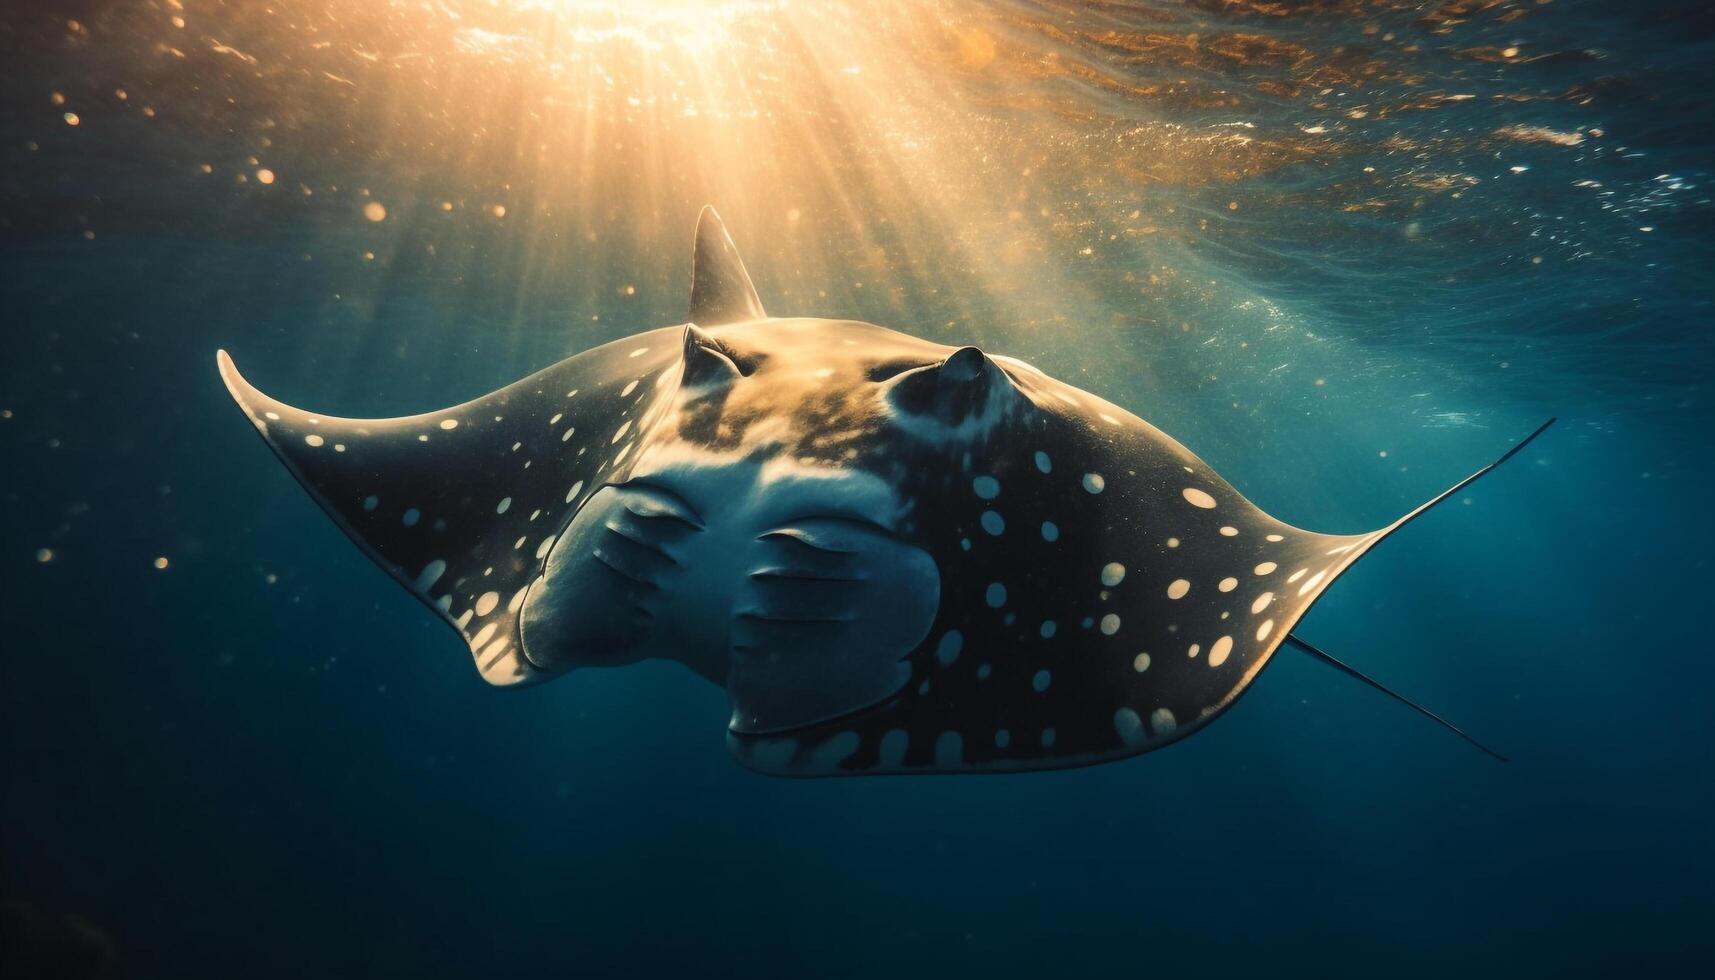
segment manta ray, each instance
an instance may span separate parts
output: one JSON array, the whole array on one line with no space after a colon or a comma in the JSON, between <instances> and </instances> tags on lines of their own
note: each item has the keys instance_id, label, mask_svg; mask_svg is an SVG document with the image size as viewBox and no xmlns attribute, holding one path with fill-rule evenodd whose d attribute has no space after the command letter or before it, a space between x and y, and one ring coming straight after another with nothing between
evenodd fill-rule
<instances>
[{"instance_id":1,"label":"manta ray","mask_svg":"<svg viewBox=\"0 0 1715 980\"><path fill-rule=\"evenodd\" d=\"M744 767L785 776L1025 771L1088 765L1152 751L1194 734L1230 708L1284 644L1292 643L1368 683L1381 685L1291 634L1306 612L1341 574L1385 538L1517 452L1549 422L1486 467L1382 529L1355 535L1311 533L1270 517L1185 447L1126 409L1010 357L940 344L865 322L767 315L723 222L706 207L697 225L688 320L592 348L474 401L417 416L366 420L324 416L281 404L246 382L224 350L216 356L225 386L262 438L334 522L373 560L456 632L491 685L528 685L579 669L670 659L725 689L729 700L728 748Z\"/></svg>"}]
</instances>

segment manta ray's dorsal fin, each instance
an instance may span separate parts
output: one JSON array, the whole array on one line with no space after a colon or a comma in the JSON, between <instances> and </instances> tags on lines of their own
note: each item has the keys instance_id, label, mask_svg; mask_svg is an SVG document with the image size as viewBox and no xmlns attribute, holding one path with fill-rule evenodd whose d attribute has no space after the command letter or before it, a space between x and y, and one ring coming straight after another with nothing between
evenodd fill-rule
<instances>
[{"instance_id":1,"label":"manta ray's dorsal fin","mask_svg":"<svg viewBox=\"0 0 1715 980\"><path fill-rule=\"evenodd\" d=\"M690 305L688 320L705 328L736 322L764 319L768 316L762 305L733 241L713 207L705 206L697 223Z\"/></svg>"}]
</instances>

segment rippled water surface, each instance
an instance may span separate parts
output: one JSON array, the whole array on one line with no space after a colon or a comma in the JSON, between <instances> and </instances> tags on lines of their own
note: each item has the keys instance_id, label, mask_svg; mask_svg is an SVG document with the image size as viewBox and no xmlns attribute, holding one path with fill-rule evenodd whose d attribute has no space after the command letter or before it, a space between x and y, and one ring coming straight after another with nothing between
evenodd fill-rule
<instances>
[{"instance_id":1,"label":"rippled water surface","mask_svg":"<svg viewBox=\"0 0 1715 980\"><path fill-rule=\"evenodd\" d=\"M1715 949L1707 635L1712 331L1715 18L1704 4L1575 0L1205 0L1141 3L488 0L52 0L0 12L0 889L10 930L65 939L119 976L1196 976L1693 975ZM1274 515L1341 533L1380 526L1484 463L1551 414L1562 422L1504 469L1414 525L1343 579L1299 630L1499 745L1515 760L1502 767L1331 671L1285 655L1221 723L1158 755L1082 771L972 779L770 781L727 760L722 695L667 665L585 673L526 692L489 690L445 631L355 552L258 445L215 377L213 350L227 347L259 386L289 402L352 417L409 414L475 397L588 346L685 318L693 220L711 202L724 216L772 313L853 317L1021 358L1133 410L1187 444Z\"/></svg>"}]
</instances>

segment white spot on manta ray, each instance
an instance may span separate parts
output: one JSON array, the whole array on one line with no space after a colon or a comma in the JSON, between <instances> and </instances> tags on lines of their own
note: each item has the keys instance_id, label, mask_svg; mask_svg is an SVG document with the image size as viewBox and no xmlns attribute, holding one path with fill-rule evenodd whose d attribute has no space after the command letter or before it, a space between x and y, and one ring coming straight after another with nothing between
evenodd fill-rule
<instances>
[{"instance_id":1,"label":"white spot on manta ray","mask_svg":"<svg viewBox=\"0 0 1715 980\"><path fill-rule=\"evenodd\" d=\"M1120 617L1116 614L1110 613L1103 616L1100 622L1100 630L1105 635L1111 636L1118 632L1121 624Z\"/></svg>"},{"instance_id":2,"label":"white spot on manta ray","mask_svg":"<svg viewBox=\"0 0 1715 980\"><path fill-rule=\"evenodd\" d=\"M1146 740L1146 736L1143 730L1143 723L1136 711L1128 707L1122 707L1114 713L1114 724L1116 732L1124 744L1131 746L1140 744Z\"/></svg>"},{"instance_id":3,"label":"white spot on manta ray","mask_svg":"<svg viewBox=\"0 0 1715 980\"><path fill-rule=\"evenodd\" d=\"M1216 507L1216 501L1210 494L1198 488L1188 487L1182 491L1182 495L1186 501L1199 508L1210 509Z\"/></svg>"},{"instance_id":4,"label":"white spot on manta ray","mask_svg":"<svg viewBox=\"0 0 1715 980\"><path fill-rule=\"evenodd\" d=\"M498 606L499 600L499 594L493 590L480 595L473 607L478 616L486 616Z\"/></svg>"},{"instance_id":5,"label":"white spot on manta ray","mask_svg":"<svg viewBox=\"0 0 1715 980\"><path fill-rule=\"evenodd\" d=\"M272 411L266 411L264 414L266 418L272 421L278 421L282 418L280 415Z\"/></svg>"},{"instance_id":6,"label":"white spot on manta ray","mask_svg":"<svg viewBox=\"0 0 1715 980\"><path fill-rule=\"evenodd\" d=\"M1305 595L1315 588L1323 579L1328 573L1328 569L1323 569L1304 582L1300 587L1298 593L1301 596Z\"/></svg>"},{"instance_id":7,"label":"white spot on manta ray","mask_svg":"<svg viewBox=\"0 0 1715 980\"><path fill-rule=\"evenodd\" d=\"M620 393L622 397L629 396L637 387L639 383L639 380L633 380L624 387Z\"/></svg>"},{"instance_id":8,"label":"white spot on manta ray","mask_svg":"<svg viewBox=\"0 0 1715 980\"><path fill-rule=\"evenodd\" d=\"M420 511L415 508L409 508L403 514L401 518L403 524L408 527L414 526L419 522L421 515Z\"/></svg>"},{"instance_id":9,"label":"white spot on manta ray","mask_svg":"<svg viewBox=\"0 0 1715 980\"><path fill-rule=\"evenodd\" d=\"M961 631L954 629L944 634L938 643L936 653L937 659L943 667L947 667L956 662L962 650L963 642L963 636Z\"/></svg>"},{"instance_id":10,"label":"white spot on manta ray","mask_svg":"<svg viewBox=\"0 0 1715 980\"><path fill-rule=\"evenodd\" d=\"M1271 574L1278 569L1278 565L1274 562L1264 562L1257 565L1253 570L1254 574L1258 576L1265 576Z\"/></svg>"},{"instance_id":11,"label":"white spot on manta ray","mask_svg":"<svg viewBox=\"0 0 1715 980\"><path fill-rule=\"evenodd\" d=\"M1032 686L1035 691L1039 692L1044 692L1050 687L1052 678L1050 671L1045 668L1036 672L1032 679Z\"/></svg>"},{"instance_id":12,"label":"white spot on manta ray","mask_svg":"<svg viewBox=\"0 0 1715 980\"><path fill-rule=\"evenodd\" d=\"M1221 535L1230 537L1235 536L1239 533L1236 527L1228 526L1223 526L1218 530Z\"/></svg>"},{"instance_id":13,"label":"white spot on manta ray","mask_svg":"<svg viewBox=\"0 0 1715 980\"><path fill-rule=\"evenodd\" d=\"M1034 455L1034 462L1036 467L1041 473L1046 474L1050 473L1052 469L1052 463L1048 453L1041 451L1036 451Z\"/></svg>"},{"instance_id":14,"label":"white spot on manta ray","mask_svg":"<svg viewBox=\"0 0 1715 980\"><path fill-rule=\"evenodd\" d=\"M1277 543L1283 541L1284 537L1279 534L1270 534L1266 536L1266 540L1272 543Z\"/></svg>"},{"instance_id":15,"label":"white spot on manta ray","mask_svg":"<svg viewBox=\"0 0 1715 980\"><path fill-rule=\"evenodd\" d=\"M909 733L903 729L893 729L883 735L878 748L878 760L881 765L887 767L899 767L902 763L910 741Z\"/></svg>"},{"instance_id":16,"label":"white spot on manta ray","mask_svg":"<svg viewBox=\"0 0 1715 980\"><path fill-rule=\"evenodd\" d=\"M934 747L935 761L938 766L951 766L959 764L963 760L962 737L957 731L944 731L937 737Z\"/></svg>"},{"instance_id":17,"label":"white spot on manta ray","mask_svg":"<svg viewBox=\"0 0 1715 980\"><path fill-rule=\"evenodd\" d=\"M362 505L364 511L371 511L375 510L379 502L378 496L371 495L364 498Z\"/></svg>"},{"instance_id":18,"label":"white spot on manta ray","mask_svg":"<svg viewBox=\"0 0 1715 980\"><path fill-rule=\"evenodd\" d=\"M427 592L439 579L444 573L447 566L445 560L435 559L426 564L415 580L415 587L422 592Z\"/></svg>"},{"instance_id":19,"label":"white spot on manta ray","mask_svg":"<svg viewBox=\"0 0 1715 980\"><path fill-rule=\"evenodd\" d=\"M628 357L635 358L640 356L645 353L647 353L650 348L646 346L644 347L640 347L633 350L628 354Z\"/></svg>"},{"instance_id":20,"label":"white spot on manta ray","mask_svg":"<svg viewBox=\"0 0 1715 980\"><path fill-rule=\"evenodd\" d=\"M1134 657L1133 664L1134 671L1141 673L1147 671L1151 663L1151 656L1146 652L1140 652Z\"/></svg>"},{"instance_id":21,"label":"white spot on manta ray","mask_svg":"<svg viewBox=\"0 0 1715 980\"><path fill-rule=\"evenodd\" d=\"M305 443L312 447L319 447L324 444L324 440L322 436L313 433L305 436L304 439Z\"/></svg>"},{"instance_id":22,"label":"white spot on manta ray","mask_svg":"<svg viewBox=\"0 0 1715 980\"><path fill-rule=\"evenodd\" d=\"M570 503L581 493L585 481L579 480L572 485L568 490L565 496L565 502Z\"/></svg>"},{"instance_id":23,"label":"white spot on manta ray","mask_svg":"<svg viewBox=\"0 0 1715 980\"><path fill-rule=\"evenodd\" d=\"M1251 607L1251 613L1256 614L1262 612L1270 603L1274 597L1274 593L1270 592L1265 592L1254 601Z\"/></svg>"},{"instance_id":24,"label":"white spot on manta ray","mask_svg":"<svg viewBox=\"0 0 1715 980\"><path fill-rule=\"evenodd\" d=\"M1004 518L997 511L987 510L981 516L980 523L985 531L992 536L999 536L1004 532L1005 526Z\"/></svg>"},{"instance_id":25,"label":"white spot on manta ray","mask_svg":"<svg viewBox=\"0 0 1715 980\"><path fill-rule=\"evenodd\" d=\"M1003 583L995 582L989 584L985 593L985 600L988 606L997 609L1005 605L1007 594L1006 588Z\"/></svg>"},{"instance_id":26,"label":"white spot on manta ray","mask_svg":"<svg viewBox=\"0 0 1715 980\"><path fill-rule=\"evenodd\" d=\"M1208 661L1210 667L1218 667L1225 663L1233 649L1234 641L1230 635L1220 637L1210 646Z\"/></svg>"},{"instance_id":27,"label":"white spot on manta ray","mask_svg":"<svg viewBox=\"0 0 1715 980\"><path fill-rule=\"evenodd\" d=\"M1119 585L1123 580L1126 574L1126 569L1123 564L1116 562L1110 562L1101 569L1100 580L1104 586L1111 587Z\"/></svg>"},{"instance_id":28,"label":"white spot on manta ray","mask_svg":"<svg viewBox=\"0 0 1715 980\"><path fill-rule=\"evenodd\" d=\"M497 504L495 513L499 514L505 514L510 507L513 499L509 496L501 499L501 501Z\"/></svg>"},{"instance_id":29,"label":"white spot on manta ray","mask_svg":"<svg viewBox=\"0 0 1715 980\"><path fill-rule=\"evenodd\" d=\"M610 440L610 444L616 443L625 436L626 432L631 428L631 421L627 419L614 434Z\"/></svg>"},{"instance_id":30,"label":"white spot on manta ray","mask_svg":"<svg viewBox=\"0 0 1715 980\"><path fill-rule=\"evenodd\" d=\"M556 536L550 535L542 540L536 552L536 558L541 559L545 558L556 540Z\"/></svg>"},{"instance_id":31,"label":"white spot on manta ray","mask_svg":"<svg viewBox=\"0 0 1715 980\"><path fill-rule=\"evenodd\" d=\"M1041 526L1041 535L1044 540L1051 543L1057 541L1060 535L1058 526L1053 521L1044 521Z\"/></svg>"},{"instance_id":32,"label":"white spot on manta ray","mask_svg":"<svg viewBox=\"0 0 1715 980\"><path fill-rule=\"evenodd\" d=\"M1084 489L1091 494L1099 494L1105 489L1105 479L1100 473L1086 473L1083 478L1082 483Z\"/></svg>"},{"instance_id":33,"label":"white spot on manta ray","mask_svg":"<svg viewBox=\"0 0 1715 980\"><path fill-rule=\"evenodd\" d=\"M1272 632L1275 624L1274 620L1270 619L1263 622L1258 628L1256 632L1256 638L1258 642L1265 641Z\"/></svg>"},{"instance_id":34,"label":"white spot on manta ray","mask_svg":"<svg viewBox=\"0 0 1715 980\"><path fill-rule=\"evenodd\" d=\"M1150 726L1153 733L1158 737L1172 733L1176 727L1176 719L1172 711L1164 707L1153 711L1150 718Z\"/></svg>"},{"instance_id":35,"label":"white spot on manta ray","mask_svg":"<svg viewBox=\"0 0 1715 980\"><path fill-rule=\"evenodd\" d=\"M450 431L457 428L460 423L457 419L449 419L442 420L439 424L441 429Z\"/></svg>"},{"instance_id":36,"label":"white spot on manta ray","mask_svg":"<svg viewBox=\"0 0 1715 980\"><path fill-rule=\"evenodd\" d=\"M982 475L974 478L972 482L973 492L982 499L987 500L995 499L999 495L1001 487L999 481L992 476Z\"/></svg>"},{"instance_id":37,"label":"white spot on manta ray","mask_svg":"<svg viewBox=\"0 0 1715 980\"><path fill-rule=\"evenodd\" d=\"M1180 578L1173 581L1169 585L1166 592L1168 598L1176 600L1184 597L1190 590L1191 584L1188 580Z\"/></svg>"},{"instance_id":38,"label":"white spot on manta ray","mask_svg":"<svg viewBox=\"0 0 1715 980\"><path fill-rule=\"evenodd\" d=\"M1238 586L1238 579L1233 577L1226 577L1219 582L1217 587L1220 592L1224 593L1233 591Z\"/></svg>"}]
</instances>

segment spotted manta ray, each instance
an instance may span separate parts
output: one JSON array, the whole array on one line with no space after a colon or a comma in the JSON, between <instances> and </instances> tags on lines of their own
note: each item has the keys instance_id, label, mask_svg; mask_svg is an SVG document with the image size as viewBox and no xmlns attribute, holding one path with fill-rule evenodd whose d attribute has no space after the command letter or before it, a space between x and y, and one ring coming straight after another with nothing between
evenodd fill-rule
<instances>
[{"instance_id":1,"label":"spotted manta ray","mask_svg":"<svg viewBox=\"0 0 1715 980\"><path fill-rule=\"evenodd\" d=\"M335 418L288 407L247 384L223 350L218 369L234 399L288 469L361 549L456 631L490 684L530 684L573 670L662 658L679 662L729 693L729 748L743 766L779 775L1016 771L1085 765L1145 753L1191 735L1228 709L1288 641L1368 681L1290 632L1335 578L1387 536L1523 447L1384 528L1360 535L1315 534L1272 519L1186 448L1127 410L1012 358L934 343L861 321L769 317L719 217L705 208L696 235L689 323L649 331L584 352L479 399L429 414L373 421Z\"/></svg>"}]
</instances>

